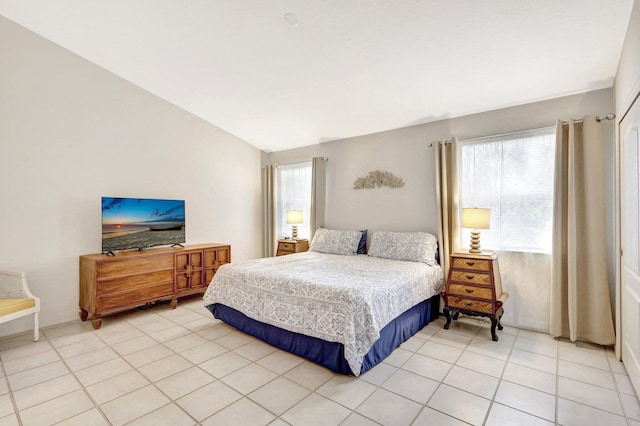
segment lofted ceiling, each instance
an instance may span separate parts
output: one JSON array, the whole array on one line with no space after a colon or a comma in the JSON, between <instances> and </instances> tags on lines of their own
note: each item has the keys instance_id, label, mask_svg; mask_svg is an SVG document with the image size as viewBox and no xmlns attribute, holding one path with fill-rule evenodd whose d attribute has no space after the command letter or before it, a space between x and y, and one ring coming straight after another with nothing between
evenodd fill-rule
<instances>
[{"instance_id":1,"label":"lofted ceiling","mask_svg":"<svg viewBox=\"0 0 640 426\"><path fill-rule=\"evenodd\" d=\"M303 146L608 87L612 86L634 0L181 0L0 0L1 15L267 152Z\"/></svg>"}]
</instances>

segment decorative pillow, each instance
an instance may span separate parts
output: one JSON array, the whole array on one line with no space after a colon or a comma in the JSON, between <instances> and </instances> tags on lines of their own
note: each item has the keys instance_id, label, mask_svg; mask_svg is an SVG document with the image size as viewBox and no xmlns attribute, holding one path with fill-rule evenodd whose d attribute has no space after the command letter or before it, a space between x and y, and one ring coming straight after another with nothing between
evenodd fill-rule
<instances>
[{"instance_id":1,"label":"decorative pillow","mask_svg":"<svg viewBox=\"0 0 640 426\"><path fill-rule=\"evenodd\" d=\"M368 256L427 263L429 265L435 265L435 259L437 248L437 239L434 235L423 232L398 232L378 231L373 233L370 246L368 252Z\"/></svg>"},{"instance_id":2,"label":"decorative pillow","mask_svg":"<svg viewBox=\"0 0 640 426\"><path fill-rule=\"evenodd\" d=\"M346 255L356 255L362 235L362 231L350 231L332 230L324 228L318 228L311 243L309 250L324 253Z\"/></svg>"},{"instance_id":3,"label":"decorative pillow","mask_svg":"<svg viewBox=\"0 0 640 426\"><path fill-rule=\"evenodd\" d=\"M367 231L367 230L366 229L362 231L362 236L360 240L358 245L357 254L366 254Z\"/></svg>"}]
</instances>

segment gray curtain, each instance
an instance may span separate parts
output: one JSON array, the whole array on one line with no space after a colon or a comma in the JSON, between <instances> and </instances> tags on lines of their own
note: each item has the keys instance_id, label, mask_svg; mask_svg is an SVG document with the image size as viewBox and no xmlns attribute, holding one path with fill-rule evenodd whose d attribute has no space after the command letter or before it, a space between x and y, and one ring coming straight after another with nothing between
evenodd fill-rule
<instances>
[{"instance_id":1,"label":"gray curtain","mask_svg":"<svg viewBox=\"0 0 640 426\"><path fill-rule=\"evenodd\" d=\"M274 256L275 252L276 237L275 236L275 202L276 198L275 191L275 175L276 165L268 165L263 167L262 172L262 187L263 209L263 257L270 257Z\"/></svg>"},{"instance_id":2,"label":"gray curtain","mask_svg":"<svg viewBox=\"0 0 640 426\"><path fill-rule=\"evenodd\" d=\"M550 335L567 337L572 341L585 340L604 345L615 344L615 337L608 285L606 258L604 175L602 129L593 116L586 116L581 121L557 122L554 201Z\"/></svg>"},{"instance_id":3,"label":"gray curtain","mask_svg":"<svg viewBox=\"0 0 640 426\"><path fill-rule=\"evenodd\" d=\"M439 251L440 261L446 278L448 274L450 263L449 255L460 248L459 223L459 205L457 163L457 142L455 138L448 141L442 141L434 144L434 166L436 182L436 199L438 207L437 211L439 227Z\"/></svg>"},{"instance_id":4,"label":"gray curtain","mask_svg":"<svg viewBox=\"0 0 640 426\"><path fill-rule=\"evenodd\" d=\"M312 240L317 228L324 226L325 222L326 187L326 163L327 159L323 157L314 157L312 160L312 184L311 193L310 216L310 240Z\"/></svg>"}]
</instances>

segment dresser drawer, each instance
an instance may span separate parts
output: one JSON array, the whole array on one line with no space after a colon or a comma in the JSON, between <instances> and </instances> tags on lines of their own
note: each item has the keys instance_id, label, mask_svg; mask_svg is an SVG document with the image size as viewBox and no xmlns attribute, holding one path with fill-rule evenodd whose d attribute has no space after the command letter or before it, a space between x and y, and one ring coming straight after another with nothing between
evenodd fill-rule
<instances>
[{"instance_id":1,"label":"dresser drawer","mask_svg":"<svg viewBox=\"0 0 640 426\"><path fill-rule=\"evenodd\" d=\"M171 297L174 292L174 282L167 282L169 283L158 284L126 291L96 297L96 307L98 311L131 306L139 305L151 300L157 300L163 297Z\"/></svg>"},{"instance_id":2,"label":"dresser drawer","mask_svg":"<svg viewBox=\"0 0 640 426\"><path fill-rule=\"evenodd\" d=\"M493 303L486 301L481 301L463 298L464 297L451 296L447 296L447 305L453 308L457 308L471 311L489 314L493 314Z\"/></svg>"},{"instance_id":3,"label":"dresser drawer","mask_svg":"<svg viewBox=\"0 0 640 426\"><path fill-rule=\"evenodd\" d=\"M469 283L489 286L491 283L491 275L487 273L477 273L465 271L452 271L450 275L451 281L455 281L465 283Z\"/></svg>"},{"instance_id":4,"label":"dresser drawer","mask_svg":"<svg viewBox=\"0 0 640 426\"><path fill-rule=\"evenodd\" d=\"M98 279L103 279L115 277L123 275L131 275L132 273L141 274L159 270L174 269L174 257L173 253L164 253L157 255L137 256L131 255L123 256L118 258L114 258L103 261L97 263L97 275Z\"/></svg>"},{"instance_id":5,"label":"dresser drawer","mask_svg":"<svg viewBox=\"0 0 640 426\"><path fill-rule=\"evenodd\" d=\"M449 289L449 294L456 295L478 298L483 299L492 300L492 291L491 287L477 287L460 284L450 284Z\"/></svg>"},{"instance_id":6,"label":"dresser drawer","mask_svg":"<svg viewBox=\"0 0 640 426\"><path fill-rule=\"evenodd\" d=\"M461 269L479 271L490 271L490 261L478 259L464 258L453 257L453 262L452 269Z\"/></svg>"},{"instance_id":7,"label":"dresser drawer","mask_svg":"<svg viewBox=\"0 0 640 426\"><path fill-rule=\"evenodd\" d=\"M143 274L139 274L127 276L123 276L119 278L103 279L97 281L97 286L96 293L99 297L111 293L120 292L147 286L158 283L172 283L173 281L174 270L157 271Z\"/></svg>"}]
</instances>

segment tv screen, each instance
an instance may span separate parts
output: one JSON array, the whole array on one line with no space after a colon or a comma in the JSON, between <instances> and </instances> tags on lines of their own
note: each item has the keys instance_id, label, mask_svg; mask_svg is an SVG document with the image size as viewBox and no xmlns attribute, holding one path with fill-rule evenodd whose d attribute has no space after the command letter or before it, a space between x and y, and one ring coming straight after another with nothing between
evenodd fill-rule
<instances>
[{"instance_id":1,"label":"tv screen","mask_svg":"<svg viewBox=\"0 0 640 426\"><path fill-rule=\"evenodd\" d=\"M185 200L174 200L102 197L102 250L104 254L116 250L139 249L163 245L183 244L186 242L185 235Z\"/></svg>"}]
</instances>

